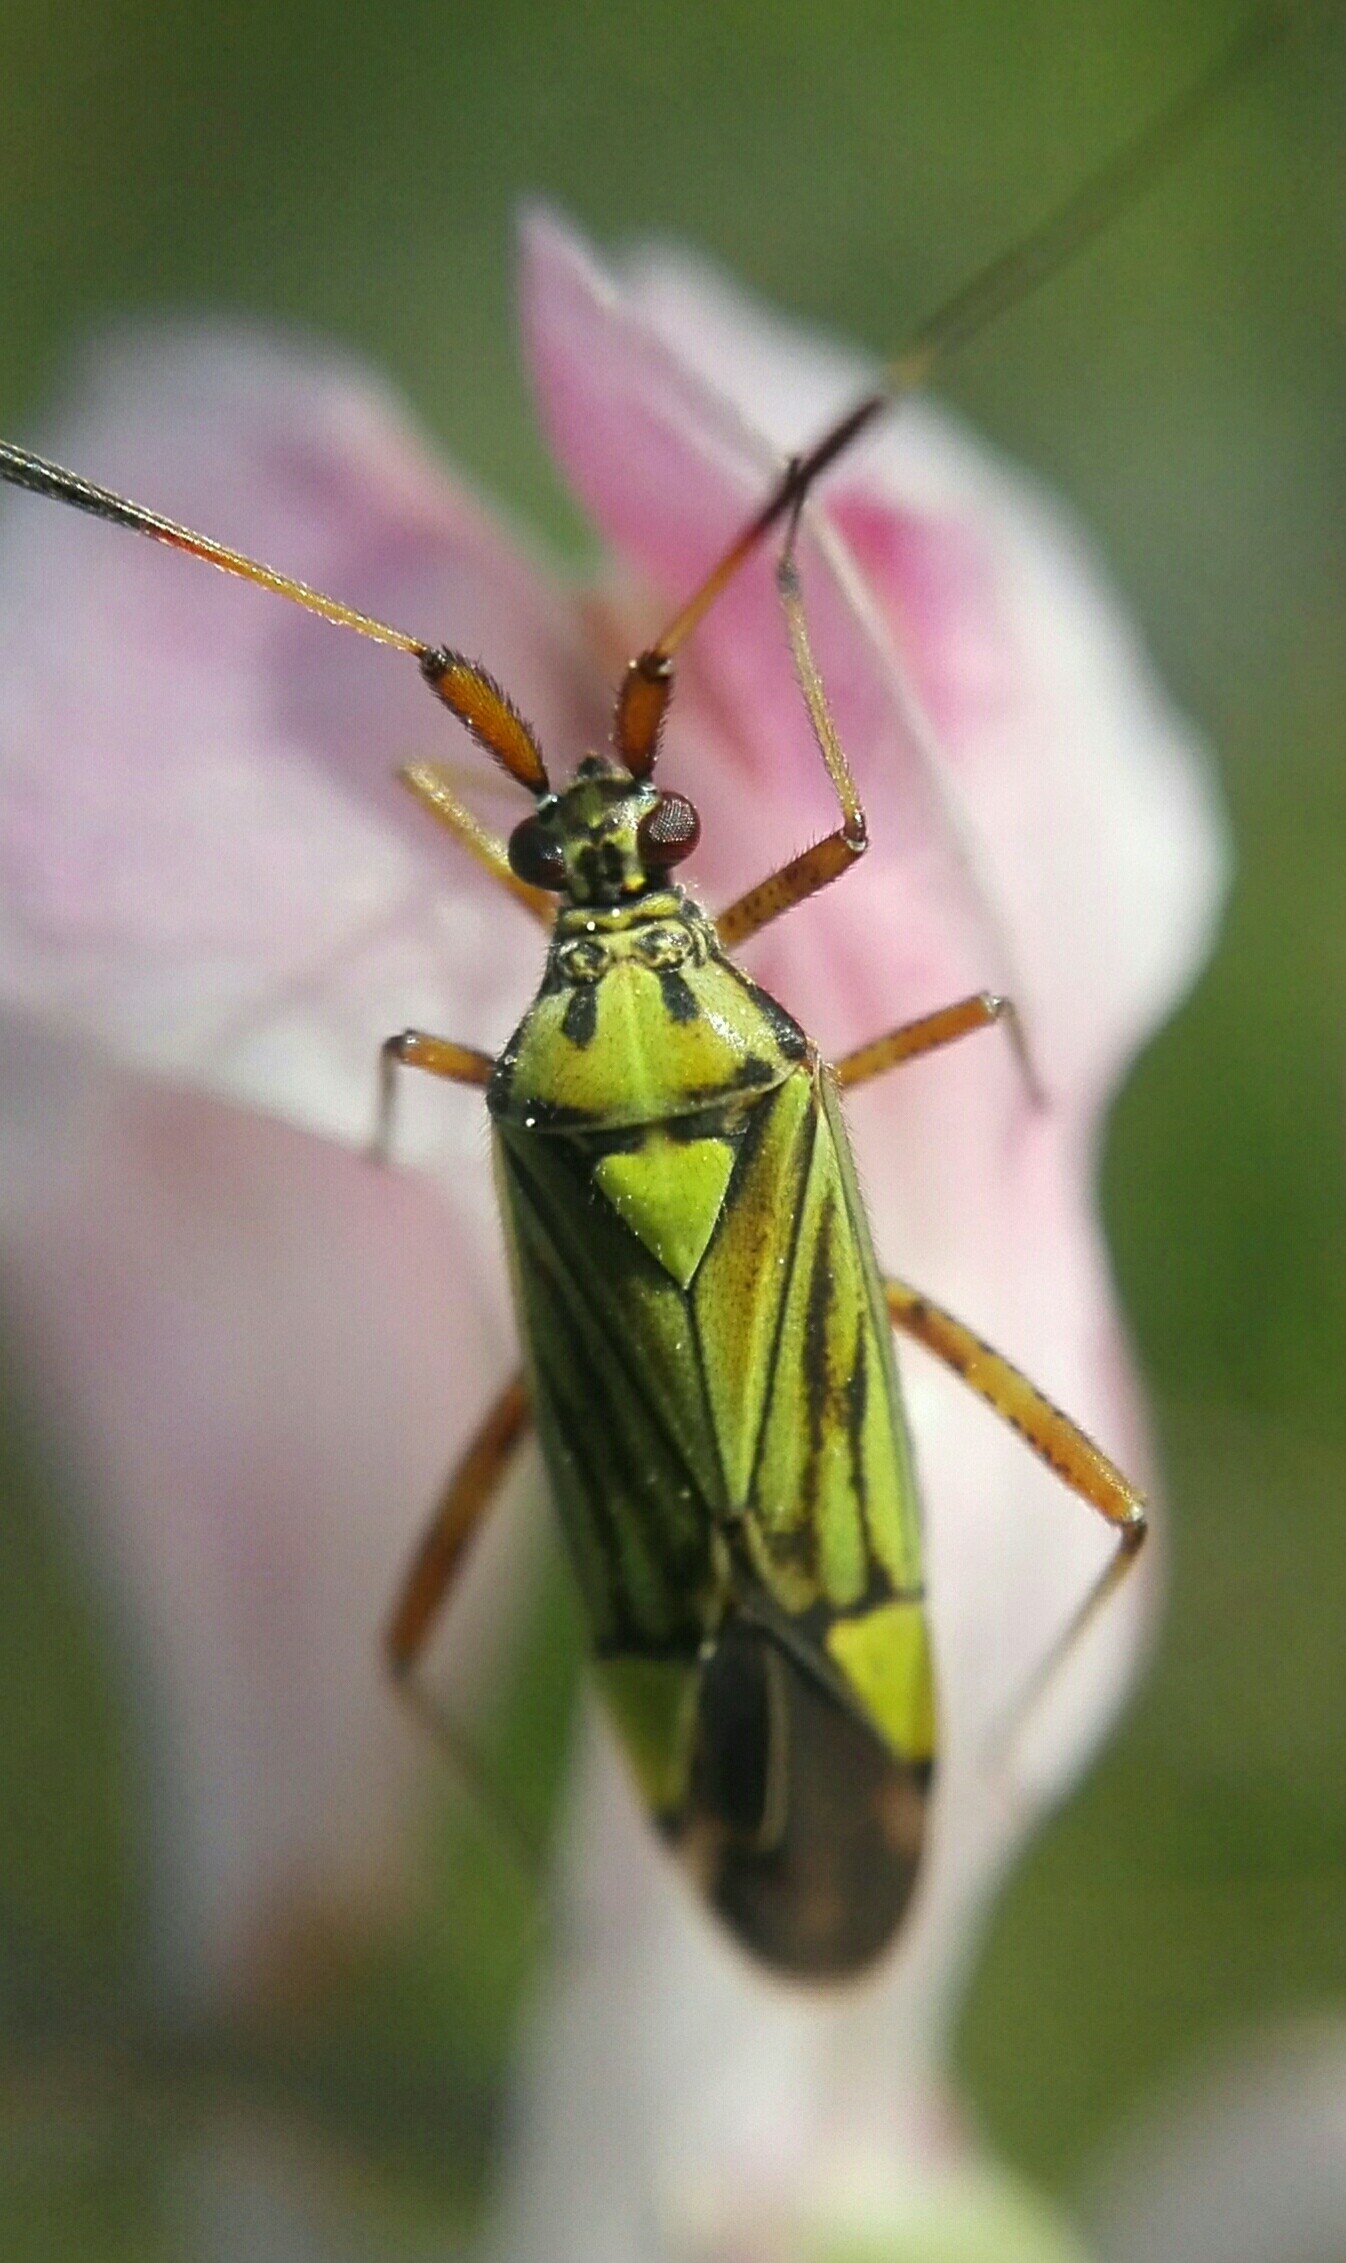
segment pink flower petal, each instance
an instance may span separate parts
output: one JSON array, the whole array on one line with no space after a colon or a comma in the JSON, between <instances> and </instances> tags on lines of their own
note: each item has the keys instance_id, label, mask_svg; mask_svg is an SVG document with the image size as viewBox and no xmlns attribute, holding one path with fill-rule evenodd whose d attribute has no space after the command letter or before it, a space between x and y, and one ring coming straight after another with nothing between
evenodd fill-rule
<instances>
[{"instance_id":1,"label":"pink flower petal","mask_svg":"<svg viewBox=\"0 0 1346 2263\"><path fill-rule=\"evenodd\" d=\"M470 757L460 732L427 695L410 660L342 636L274 598L70 513L6 493L0 530L0 976L6 999L146 1064L351 1139L368 1134L376 1046L416 1015L471 1041L501 1043L533 978L537 940L393 781L397 764L416 754ZM101 355L93 398L50 437L53 451L144 501L397 622L483 652L548 735L572 744L578 732L583 658L571 614L499 532L454 488L378 387L340 363L206 328Z\"/></svg>"},{"instance_id":2,"label":"pink flower petal","mask_svg":"<svg viewBox=\"0 0 1346 2263\"><path fill-rule=\"evenodd\" d=\"M410 1771L429 1754L383 1676L378 1646L393 1588L469 1420L484 1406L513 1354L489 1231L472 1235L425 1181L376 1171L336 1146L217 1102L155 1087L0 1017L2 1080L24 1103L0 1116L0 1238L7 1331L22 1346L31 1391L96 1519L80 1550L113 1586L146 1681L156 1968L170 1988L199 1994L252 1981L304 1923L358 1919L403 1884ZM453 1624L458 1695L480 1671L515 1581L499 1575L518 1542L517 1520L503 1515L489 1536Z\"/></svg>"},{"instance_id":3,"label":"pink flower petal","mask_svg":"<svg viewBox=\"0 0 1346 2263\"><path fill-rule=\"evenodd\" d=\"M940 857L929 884L964 894L965 934L981 952L977 982L1013 980L1054 1094L1070 1086L1093 1108L1174 991L1174 967L1197 963L1224 860L1224 828L1193 734L1162 693L1081 529L1026 476L1006 467L944 411L912 402L822 487L879 618L837 625L825 581L805 590L826 680L871 813L872 855L893 922L922 933L928 894L907 895L907 863ZM683 252L638 259L620 289L551 217L535 217L527 233L527 332L553 446L602 528L675 603L695 584L781 464L874 382L865 362L766 313ZM784 845L799 843L802 807L830 818L819 764L798 711L778 716L774 698L792 699L765 558L751 582L754 612L737 584L698 633L697 666L733 691L733 711L760 794L752 843L775 843L770 819L785 805Z\"/></svg>"},{"instance_id":4,"label":"pink flower petal","mask_svg":"<svg viewBox=\"0 0 1346 2263\"><path fill-rule=\"evenodd\" d=\"M12 1317L41 1401L72 1440L95 1518L94 1563L113 1567L151 1684L163 1965L180 1986L208 1987L252 1963L269 1930L400 1869L409 1766L426 1741L393 1714L375 1645L397 1572L446 1472L514 1358L480 1098L412 1081L399 1122L398 1153L434 1159L440 1190L400 1182L296 1132L60 1054L16 1022L0 1134L15 1149L0 1211ZM0 1000L177 1084L256 1103L292 1122L363 1142L372 1127L378 1043L413 1020L489 1046L502 1043L538 976L538 935L391 780L397 762L427 752L486 771L403 658L337 634L276 600L69 513L7 494L0 522ZM95 391L49 445L69 462L374 611L480 649L549 734L573 743L585 702L585 660L572 612L433 463L378 387L339 363L208 329L99 357ZM454 1618L454 1655L482 1647L472 1602Z\"/></svg>"},{"instance_id":5,"label":"pink flower petal","mask_svg":"<svg viewBox=\"0 0 1346 2263\"><path fill-rule=\"evenodd\" d=\"M720 397L674 354L570 237L549 220L537 219L526 236L525 312L528 341L548 434L592 515L624 560L648 573L670 597L686 594L761 495L775 460ZM665 769L694 776L707 821L695 884L724 891L746 885L837 819L793 673L768 555L738 577L698 635L673 711ZM807 557L812 633L843 741L865 785L873 832L886 843L881 888L890 925L903 918L919 946L875 994L887 1014L948 963L985 968L1004 952L975 895L959 877L961 847L944 813L929 751L894 673L878 625L862 618L855 593L831 561ZM784 928L759 953L770 981L790 955ZM847 1009L863 1013L867 1000L846 995ZM862 891L874 884L866 871L851 886Z\"/></svg>"},{"instance_id":6,"label":"pink flower petal","mask_svg":"<svg viewBox=\"0 0 1346 2263\"><path fill-rule=\"evenodd\" d=\"M324 1868L357 1874L386 1847L396 1788L350 1813L384 1763L382 1702L353 1677L351 1625L375 1626L392 1549L509 1358L479 1115L464 1095L426 1094L445 1210L299 1135L80 1066L53 1105L70 1128L49 1147L10 1116L12 1209L0 1208L18 1319L106 1492L109 1544L171 1696L186 1922L176 1968L226 1969L248 1918ZM853 1125L881 1254L996 1340L1135 1470L1147 1450L1087 1188L1101 1103L1129 1052L1188 976L1208 923L1219 850L1189 750L1070 531L931 411L842 468L800 547L816 652L870 812L875 847L860 872L760 940L753 965L831 1053L983 985L1019 996L1055 1106L1035 1114L1001 1040L990 1035L855 1097ZM364 1129L377 1040L410 1020L498 1043L535 979L536 939L383 782L407 753L459 755L406 665L99 528L13 503L0 534L0 996L135 1063L351 1139ZM951 2141L938 2076L946 2024L987 1897L1034 1815L1082 1763L1133 1672L1154 1580L1143 1566L1037 1711L1010 1776L991 1757L1006 1712L1107 1556L1107 1537L987 1413L916 1353L904 1361L924 1481L945 1743L929 1873L902 1950L872 1987L820 2001L783 1992L745 1966L665 1864L603 1744L590 1768L554 1996L536 2044L504 2240L511 2257L664 2255L689 2223L733 2225L758 2193L784 2218L866 2178L880 2195ZM89 419L57 444L91 470L360 604L477 652L534 713L561 772L596 727L579 621L435 474L379 396L343 370L244 344L185 339L163 364L131 354ZM678 263L649 263L625 295L551 222L531 231L524 313L545 415L564 463L626 565L679 601L848 382L843 358L802 344ZM707 845L692 873L719 902L835 821L763 557L713 611L682 666L664 770L702 805Z\"/></svg>"}]
</instances>

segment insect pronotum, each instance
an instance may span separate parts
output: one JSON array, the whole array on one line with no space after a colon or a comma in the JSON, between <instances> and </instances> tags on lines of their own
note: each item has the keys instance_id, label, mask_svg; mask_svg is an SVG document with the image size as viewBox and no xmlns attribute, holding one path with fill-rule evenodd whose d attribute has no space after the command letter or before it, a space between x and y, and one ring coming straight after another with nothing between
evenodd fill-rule
<instances>
[{"instance_id":1,"label":"insect pronotum","mask_svg":"<svg viewBox=\"0 0 1346 2263\"><path fill-rule=\"evenodd\" d=\"M629 664L617 696L610 752L585 754L567 786L554 790L535 733L479 664L367 616L18 448L0 443L0 477L197 556L415 658L429 687L534 803L505 844L485 832L428 763L402 773L428 810L551 928L539 993L500 1058L415 1029L384 1044L377 1148L386 1154L398 1071L411 1067L485 1092L524 1357L454 1471L397 1600L387 1637L393 1671L407 1678L518 1443L535 1426L590 1622L597 1676L650 1813L739 1941L775 1970L821 1980L858 1972L894 1938L918 1873L937 1741L916 1484L891 1343L893 1327L924 1345L979 1393L1116 1532L1117 1549L1052 1657L1075 1637L1133 1562L1147 1529L1142 1498L1098 1448L1013 1367L917 1290L879 1272L850 1157L839 1093L994 1024L1003 1024L1030 1075L1011 1002L986 992L958 1000L827 1064L800 1026L735 965L731 950L848 871L867 847L865 814L814 663L793 553L799 514L818 475L939 363L1073 256L1189 141L1286 26L1278 9L1259 11L1214 66L1040 228L980 272L921 328L876 389L786 468L758 511L651 646ZM653 779L677 652L748 557L783 527L777 582L800 689L840 810L835 829L712 918L671 877L700 836L696 809Z\"/></svg>"}]
</instances>

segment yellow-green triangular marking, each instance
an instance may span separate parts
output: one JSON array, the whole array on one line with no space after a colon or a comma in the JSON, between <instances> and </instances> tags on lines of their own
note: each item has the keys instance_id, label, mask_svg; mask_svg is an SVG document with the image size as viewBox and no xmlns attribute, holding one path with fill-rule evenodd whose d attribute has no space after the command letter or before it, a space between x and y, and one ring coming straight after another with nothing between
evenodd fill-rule
<instances>
[{"instance_id":1,"label":"yellow-green triangular marking","mask_svg":"<svg viewBox=\"0 0 1346 2263\"><path fill-rule=\"evenodd\" d=\"M687 1288L715 1230L735 1160L734 1148L721 1138L679 1142L660 1131L649 1130L638 1150L613 1152L598 1160L593 1175L599 1188L626 1225L681 1287Z\"/></svg>"},{"instance_id":2,"label":"yellow-green triangular marking","mask_svg":"<svg viewBox=\"0 0 1346 2263\"><path fill-rule=\"evenodd\" d=\"M825 1636L827 1649L895 1752L903 1759L920 1762L932 1758L935 1739L933 1680L927 1622L922 1604L916 1601L897 1600L873 1608L853 1618L834 1622Z\"/></svg>"}]
</instances>

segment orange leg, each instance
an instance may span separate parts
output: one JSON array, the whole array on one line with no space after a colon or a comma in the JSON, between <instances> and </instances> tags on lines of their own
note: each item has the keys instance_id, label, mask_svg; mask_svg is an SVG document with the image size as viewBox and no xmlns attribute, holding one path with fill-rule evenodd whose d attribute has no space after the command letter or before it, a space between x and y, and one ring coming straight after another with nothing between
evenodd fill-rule
<instances>
[{"instance_id":1,"label":"orange leg","mask_svg":"<svg viewBox=\"0 0 1346 2263\"><path fill-rule=\"evenodd\" d=\"M489 1410L453 1472L404 1579L386 1634L386 1652L393 1675L401 1681L414 1667L463 1560L466 1551L492 1501L532 1418L522 1376L516 1374Z\"/></svg>"},{"instance_id":2,"label":"orange leg","mask_svg":"<svg viewBox=\"0 0 1346 2263\"><path fill-rule=\"evenodd\" d=\"M801 853L729 906L715 921L719 937L726 950L737 947L782 914L836 880L864 854L868 844L867 822L853 776L840 742L809 640L794 550L798 513L796 509L777 571L777 584L786 622L797 679L820 752L840 806L842 822L836 830Z\"/></svg>"},{"instance_id":3,"label":"orange leg","mask_svg":"<svg viewBox=\"0 0 1346 2263\"><path fill-rule=\"evenodd\" d=\"M410 1028L386 1040L381 1048L377 1121L370 1152L374 1161L385 1165L390 1158L398 1069L415 1068L451 1082L482 1088L488 1084L495 1065L493 1057L478 1049L459 1044Z\"/></svg>"},{"instance_id":4,"label":"orange leg","mask_svg":"<svg viewBox=\"0 0 1346 2263\"><path fill-rule=\"evenodd\" d=\"M515 1452L530 1425L531 1415L522 1375L515 1375L489 1410L453 1472L404 1577L385 1635L385 1656L399 1692L441 1748L457 1778L492 1823L528 1885L536 1888L541 1872L541 1852L535 1832L503 1797L499 1786L467 1736L417 1683L412 1674L464 1561L467 1552L497 1494Z\"/></svg>"},{"instance_id":5,"label":"orange leg","mask_svg":"<svg viewBox=\"0 0 1346 2263\"><path fill-rule=\"evenodd\" d=\"M1144 1497L1082 1430L1054 1405L1016 1368L953 1316L904 1283L890 1278L883 1283L891 1322L942 1361L1018 1432L1026 1444L1073 1492L1097 1511L1117 1533L1118 1548L1015 1705L1014 1720L1019 1720L1041 1692L1135 1561L1148 1531Z\"/></svg>"},{"instance_id":6,"label":"orange leg","mask_svg":"<svg viewBox=\"0 0 1346 2263\"><path fill-rule=\"evenodd\" d=\"M406 765L398 775L418 801L463 844L481 867L548 929L555 917L555 898L519 879L510 867L507 847L458 800L443 769L426 761Z\"/></svg>"},{"instance_id":7,"label":"orange leg","mask_svg":"<svg viewBox=\"0 0 1346 2263\"><path fill-rule=\"evenodd\" d=\"M984 990L898 1027L852 1052L833 1065L833 1074L840 1087L853 1089L894 1068L990 1026L1003 1024L1031 1100L1042 1106L1044 1097L1033 1069L1018 1011L1010 999Z\"/></svg>"}]
</instances>

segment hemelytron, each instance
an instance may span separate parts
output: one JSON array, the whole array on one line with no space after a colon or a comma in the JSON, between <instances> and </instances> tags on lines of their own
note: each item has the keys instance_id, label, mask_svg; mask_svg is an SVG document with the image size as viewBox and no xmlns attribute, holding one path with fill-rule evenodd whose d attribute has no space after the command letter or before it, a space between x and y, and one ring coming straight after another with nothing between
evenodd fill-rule
<instances>
[{"instance_id":1,"label":"hemelytron","mask_svg":"<svg viewBox=\"0 0 1346 2263\"><path fill-rule=\"evenodd\" d=\"M866 849L865 817L814 660L793 556L795 527L812 485L862 431L955 349L1066 262L1175 154L1286 26L1284 10L1258 12L1222 60L1041 228L978 275L918 331L889 378L785 469L755 516L620 684L609 751L587 753L558 790L531 728L482 666L349 608L19 448L0 443L0 477L200 557L414 657L432 690L533 802L506 845L484 831L433 764L403 773L420 800L550 931L538 995L498 1059L433 1034L406 1030L383 1047L379 1147L386 1152L396 1077L407 1066L484 1089L523 1356L451 1478L396 1604L387 1639L393 1669L407 1677L516 1446L535 1427L586 1611L599 1682L651 1817L740 1942L774 1970L822 1981L862 1970L895 1936L918 1872L938 1740L916 1487L891 1338L895 1326L960 1373L1115 1530L1119 1546L1066 1639L1098 1608L1134 1557L1146 1531L1142 1498L1073 1423L962 1323L878 1267L849 1154L841 1092L999 1021L1028 1065L1011 1005L986 992L941 1007L829 1065L804 1030L735 963L735 948L846 872ZM801 692L839 807L835 829L712 918L674 878L700 837L693 804L653 778L678 650L745 561L783 528L777 583Z\"/></svg>"}]
</instances>

